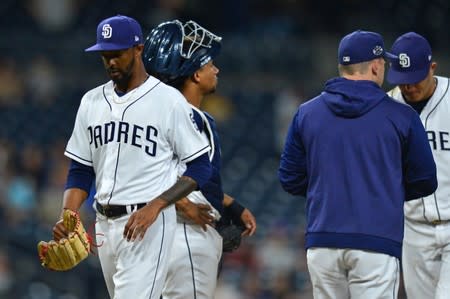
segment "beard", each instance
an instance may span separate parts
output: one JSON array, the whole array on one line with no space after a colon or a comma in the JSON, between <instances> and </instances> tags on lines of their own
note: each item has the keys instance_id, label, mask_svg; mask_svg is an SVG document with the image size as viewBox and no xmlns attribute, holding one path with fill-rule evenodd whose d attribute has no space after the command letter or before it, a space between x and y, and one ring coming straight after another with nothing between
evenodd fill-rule
<instances>
[{"instance_id":1,"label":"beard","mask_svg":"<svg viewBox=\"0 0 450 299\"><path fill-rule=\"evenodd\" d=\"M132 77L132 74L135 63L135 59L133 56L132 59L128 65L126 66L124 70L118 69L108 68L107 71L110 78L114 83L116 86L123 87L127 87Z\"/></svg>"}]
</instances>

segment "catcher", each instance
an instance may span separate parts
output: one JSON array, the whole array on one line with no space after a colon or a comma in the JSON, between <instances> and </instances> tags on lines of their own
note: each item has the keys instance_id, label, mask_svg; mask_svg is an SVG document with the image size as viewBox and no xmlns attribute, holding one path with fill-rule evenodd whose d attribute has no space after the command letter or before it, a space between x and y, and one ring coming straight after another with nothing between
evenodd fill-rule
<instances>
[{"instance_id":1,"label":"catcher","mask_svg":"<svg viewBox=\"0 0 450 299\"><path fill-rule=\"evenodd\" d=\"M60 220L64 225L66 232L63 232L66 237L62 238L55 235L53 240L48 242L42 241L38 243L38 253L42 266L48 269L56 271L66 271L71 269L88 257L91 247L91 240L84 228L78 213L68 209L64 209Z\"/></svg>"},{"instance_id":2,"label":"catcher","mask_svg":"<svg viewBox=\"0 0 450 299\"><path fill-rule=\"evenodd\" d=\"M191 115L198 129L209 142L211 148L209 155L213 172L208 182L201 188L176 203L178 217L175 239L170 258L168 275L165 282L162 298L196 299L211 299L214 295L222 252L229 252L240 246L241 236L252 236L256 229L256 221L251 212L243 207L223 192L220 173L221 165L221 157L218 132L213 117L199 109L204 97L216 90L218 69L213 62L221 47L221 38L193 21L183 23L176 20L163 23L151 31L145 42L143 56L147 72L180 91L191 105L192 111ZM183 171L183 164L179 171Z\"/></svg>"}]
</instances>

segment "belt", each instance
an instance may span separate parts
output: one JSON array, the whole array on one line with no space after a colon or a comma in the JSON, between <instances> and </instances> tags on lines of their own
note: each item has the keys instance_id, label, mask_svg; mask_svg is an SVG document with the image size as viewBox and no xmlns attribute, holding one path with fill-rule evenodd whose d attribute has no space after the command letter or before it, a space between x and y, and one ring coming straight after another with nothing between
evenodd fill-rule
<instances>
[{"instance_id":1,"label":"belt","mask_svg":"<svg viewBox=\"0 0 450 299\"><path fill-rule=\"evenodd\" d=\"M429 223L435 226L437 225L449 223L450 221L450 220L432 220L434 221L430 221Z\"/></svg>"},{"instance_id":2,"label":"belt","mask_svg":"<svg viewBox=\"0 0 450 299\"><path fill-rule=\"evenodd\" d=\"M114 218L122 216L129 213L130 210L132 212L139 209L145 206L146 204L147 203L142 203L131 205L102 205L97 202L96 203L96 210L101 214L109 218Z\"/></svg>"}]
</instances>

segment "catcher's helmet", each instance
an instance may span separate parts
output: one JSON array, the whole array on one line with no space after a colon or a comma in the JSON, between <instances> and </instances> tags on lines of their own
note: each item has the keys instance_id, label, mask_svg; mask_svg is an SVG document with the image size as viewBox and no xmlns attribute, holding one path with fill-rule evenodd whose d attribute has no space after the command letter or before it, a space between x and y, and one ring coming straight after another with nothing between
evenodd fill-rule
<instances>
[{"instance_id":1,"label":"catcher's helmet","mask_svg":"<svg viewBox=\"0 0 450 299\"><path fill-rule=\"evenodd\" d=\"M145 41L143 55L144 64L147 72L157 77L165 83L169 83L182 77L186 77L191 75L200 68L212 59L219 53L221 45L221 38L202 27L193 21L189 21L184 24L177 20L168 22L164 22L150 32Z\"/></svg>"}]
</instances>

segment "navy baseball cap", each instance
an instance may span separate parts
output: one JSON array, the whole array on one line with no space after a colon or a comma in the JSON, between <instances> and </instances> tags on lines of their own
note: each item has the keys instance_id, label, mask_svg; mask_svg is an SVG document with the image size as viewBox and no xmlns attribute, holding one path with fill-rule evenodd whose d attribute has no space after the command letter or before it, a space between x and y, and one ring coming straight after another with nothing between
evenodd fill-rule
<instances>
[{"instance_id":1,"label":"navy baseball cap","mask_svg":"<svg viewBox=\"0 0 450 299\"><path fill-rule=\"evenodd\" d=\"M86 52L97 51L110 51L127 49L139 44L143 44L143 36L141 27L135 19L122 15L117 15L101 21L97 27L97 43L89 48L85 49Z\"/></svg>"},{"instance_id":2,"label":"navy baseball cap","mask_svg":"<svg viewBox=\"0 0 450 299\"><path fill-rule=\"evenodd\" d=\"M358 30L343 37L339 45L338 52L338 63L342 65L347 65L370 61L377 58L384 57L393 59L397 57L385 51L383 38L380 34L373 32Z\"/></svg>"},{"instance_id":3,"label":"navy baseball cap","mask_svg":"<svg viewBox=\"0 0 450 299\"><path fill-rule=\"evenodd\" d=\"M414 32L409 32L398 37L391 48L391 52L395 53L399 58L391 60L391 66L388 71L387 76L387 81L391 84L414 84L420 82L428 75L431 63L432 63L432 52L431 47L427 40L422 36Z\"/></svg>"}]
</instances>

